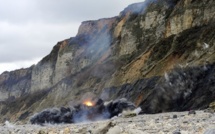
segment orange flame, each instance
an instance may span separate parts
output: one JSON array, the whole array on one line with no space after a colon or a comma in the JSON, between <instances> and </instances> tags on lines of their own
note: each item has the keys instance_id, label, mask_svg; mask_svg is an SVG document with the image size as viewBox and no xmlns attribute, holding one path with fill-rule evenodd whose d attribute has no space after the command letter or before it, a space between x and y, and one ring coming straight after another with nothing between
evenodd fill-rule
<instances>
[{"instance_id":1,"label":"orange flame","mask_svg":"<svg viewBox=\"0 0 215 134\"><path fill-rule=\"evenodd\" d=\"M83 104L90 107L94 105L93 104L91 101L85 101Z\"/></svg>"}]
</instances>

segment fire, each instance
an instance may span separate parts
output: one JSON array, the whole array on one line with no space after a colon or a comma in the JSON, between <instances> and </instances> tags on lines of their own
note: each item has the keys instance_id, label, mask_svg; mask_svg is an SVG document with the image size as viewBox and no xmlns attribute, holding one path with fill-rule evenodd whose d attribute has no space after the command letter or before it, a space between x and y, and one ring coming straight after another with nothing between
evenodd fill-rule
<instances>
[{"instance_id":1,"label":"fire","mask_svg":"<svg viewBox=\"0 0 215 134\"><path fill-rule=\"evenodd\" d=\"M93 104L91 101L85 101L83 104L90 107L94 105Z\"/></svg>"}]
</instances>

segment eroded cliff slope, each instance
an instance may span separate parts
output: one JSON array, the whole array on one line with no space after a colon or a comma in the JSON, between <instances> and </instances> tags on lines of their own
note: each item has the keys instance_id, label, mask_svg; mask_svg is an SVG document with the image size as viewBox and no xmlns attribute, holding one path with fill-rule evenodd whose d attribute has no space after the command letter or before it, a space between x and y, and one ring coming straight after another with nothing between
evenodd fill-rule
<instances>
[{"instance_id":1,"label":"eroded cliff slope","mask_svg":"<svg viewBox=\"0 0 215 134\"><path fill-rule=\"evenodd\" d=\"M142 106L143 112L152 113L170 111L178 111L192 109L201 109L206 108L215 99L215 4L215 0L146 0L145 2L133 4L124 9L118 16L112 18L102 19L94 21L87 21L82 23L76 36L57 43L53 48L50 54L43 58L38 64L27 69L23 69L10 72L6 72L0 75L1 115L1 120L9 119L14 121L19 120L26 120L35 113L49 107L55 107L66 106L80 102L86 99L101 98L105 100L109 100L124 97L134 102L138 106Z\"/></svg>"}]
</instances>

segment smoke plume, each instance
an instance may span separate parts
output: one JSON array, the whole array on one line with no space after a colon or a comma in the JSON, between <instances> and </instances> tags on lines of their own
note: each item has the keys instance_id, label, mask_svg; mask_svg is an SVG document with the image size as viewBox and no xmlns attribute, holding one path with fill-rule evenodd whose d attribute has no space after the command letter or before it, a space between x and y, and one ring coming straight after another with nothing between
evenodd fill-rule
<instances>
[{"instance_id":1,"label":"smoke plume","mask_svg":"<svg viewBox=\"0 0 215 134\"><path fill-rule=\"evenodd\" d=\"M109 102L106 105L102 99L98 99L94 106L87 106L83 104L80 104L70 108L60 107L62 108L57 108L47 109L39 113L38 113L31 118L30 121L33 124L42 124L49 123L53 124L64 123L71 123L88 122L106 119L109 119L120 114L121 113L125 110L133 110L136 108L134 104L130 102L123 98L121 99L120 99Z\"/></svg>"}]
</instances>

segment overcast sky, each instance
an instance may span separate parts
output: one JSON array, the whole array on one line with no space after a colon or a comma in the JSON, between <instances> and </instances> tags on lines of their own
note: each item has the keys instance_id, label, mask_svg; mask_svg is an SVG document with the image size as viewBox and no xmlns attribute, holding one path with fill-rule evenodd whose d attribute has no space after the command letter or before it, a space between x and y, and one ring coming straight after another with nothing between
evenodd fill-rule
<instances>
[{"instance_id":1,"label":"overcast sky","mask_svg":"<svg viewBox=\"0 0 215 134\"><path fill-rule=\"evenodd\" d=\"M82 21L91 20L95 20L101 18L112 17L118 15L120 11L121 11L130 4L145 1L143 0L0 0L0 67L0 74L4 71L8 71L25 67L35 64L43 57L50 53L53 46L59 41L75 36L77 32L78 28Z\"/></svg>"}]
</instances>

